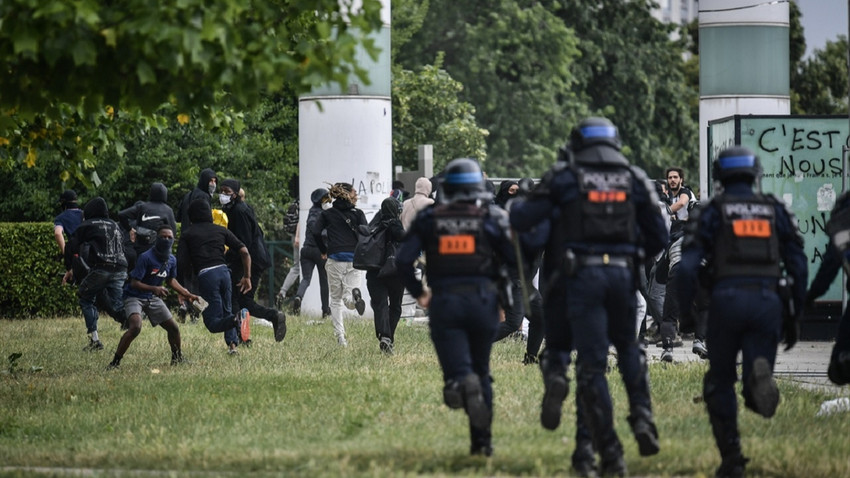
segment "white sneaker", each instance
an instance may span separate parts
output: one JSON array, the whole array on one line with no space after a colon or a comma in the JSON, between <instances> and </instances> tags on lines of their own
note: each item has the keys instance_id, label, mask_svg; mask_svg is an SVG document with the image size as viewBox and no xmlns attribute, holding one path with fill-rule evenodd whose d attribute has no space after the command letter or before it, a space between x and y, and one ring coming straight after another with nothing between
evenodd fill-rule
<instances>
[{"instance_id":1,"label":"white sneaker","mask_svg":"<svg viewBox=\"0 0 850 478\"><path fill-rule=\"evenodd\" d=\"M339 336L338 338L337 336L338 342L338 344L343 347L347 347L348 345L348 343L345 337L343 336Z\"/></svg>"}]
</instances>

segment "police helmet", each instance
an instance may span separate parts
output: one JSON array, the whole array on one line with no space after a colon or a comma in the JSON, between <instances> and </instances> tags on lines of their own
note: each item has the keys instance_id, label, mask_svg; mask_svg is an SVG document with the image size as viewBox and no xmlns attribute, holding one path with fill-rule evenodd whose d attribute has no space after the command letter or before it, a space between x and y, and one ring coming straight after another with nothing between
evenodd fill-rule
<instances>
[{"instance_id":1,"label":"police helmet","mask_svg":"<svg viewBox=\"0 0 850 478\"><path fill-rule=\"evenodd\" d=\"M722 183L726 183L734 180L738 180L751 183L761 176L762 170L759 159L752 150L742 146L733 146L722 151L715 160L713 164L713 176Z\"/></svg>"},{"instance_id":2,"label":"police helmet","mask_svg":"<svg viewBox=\"0 0 850 478\"><path fill-rule=\"evenodd\" d=\"M440 197L442 202L471 201L479 199L490 199L493 195L487 191L484 177L479 164L475 159L467 158L458 158L449 162L444 170L444 174L440 181L441 192L438 196Z\"/></svg>"},{"instance_id":3,"label":"police helmet","mask_svg":"<svg viewBox=\"0 0 850 478\"><path fill-rule=\"evenodd\" d=\"M611 121L606 118L600 117L590 117L581 121L571 132L569 148L572 152L577 153L589 147L597 145L607 145L619 151L622 146L617 127Z\"/></svg>"}]
</instances>

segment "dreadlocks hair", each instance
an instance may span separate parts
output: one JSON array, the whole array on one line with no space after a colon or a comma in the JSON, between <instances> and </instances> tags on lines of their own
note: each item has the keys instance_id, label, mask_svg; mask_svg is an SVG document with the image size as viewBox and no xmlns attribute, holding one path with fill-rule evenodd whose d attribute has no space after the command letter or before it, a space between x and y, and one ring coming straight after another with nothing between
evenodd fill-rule
<instances>
[{"instance_id":1,"label":"dreadlocks hair","mask_svg":"<svg viewBox=\"0 0 850 478\"><path fill-rule=\"evenodd\" d=\"M332 185L329 184L329 196L334 199L341 198L348 200L350 196L350 193L354 191L353 185L346 183L339 182Z\"/></svg>"}]
</instances>

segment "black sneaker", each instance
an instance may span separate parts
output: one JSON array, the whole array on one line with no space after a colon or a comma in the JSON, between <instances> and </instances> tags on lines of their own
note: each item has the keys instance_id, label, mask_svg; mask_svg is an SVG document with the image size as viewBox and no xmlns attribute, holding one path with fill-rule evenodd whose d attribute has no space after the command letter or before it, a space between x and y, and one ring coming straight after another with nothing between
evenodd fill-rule
<instances>
[{"instance_id":1,"label":"black sneaker","mask_svg":"<svg viewBox=\"0 0 850 478\"><path fill-rule=\"evenodd\" d=\"M775 381L773 377L769 362L763 357L757 357L754 362L749 382L750 382L750 395L752 399L752 410L766 418L772 417L775 413L780 399L779 392Z\"/></svg>"},{"instance_id":2,"label":"black sneaker","mask_svg":"<svg viewBox=\"0 0 850 478\"><path fill-rule=\"evenodd\" d=\"M568 394L569 388L568 381L566 377L562 375L551 373L544 377L544 396L542 401L540 418L542 426L549 430L553 430L557 429L560 423L562 412L562 405Z\"/></svg>"},{"instance_id":3,"label":"black sneaker","mask_svg":"<svg viewBox=\"0 0 850 478\"><path fill-rule=\"evenodd\" d=\"M185 323L186 321L186 317L189 313L188 309L185 303L181 304L178 310L178 322L181 323Z\"/></svg>"},{"instance_id":4,"label":"black sneaker","mask_svg":"<svg viewBox=\"0 0 850 478\"><path fill-rule=\"evenodd\" d=\"M362 298L361 292L359 288L352 288L352 297L355 303L355 307L359 315L364 315L365 311L365 306L366 306L365 302Z\"/></svg>"},{"instance_id":5,"label":"black sneaker","mask_svg":"<svg viewBox=\"0 0 850 478\"><path fill-rule=\"evenodd\" d=\"M274 331L274 335L276 342L280 342L284 340L287 332L286 319L284 312L278 311L274 320L272 323Z\"/></svg>"},{"instance_id":6,"label":"black sneaker","mask_svg":"<svg viewBox=\"0 0 850 478\"><path fill-rule=\"evenodd\" d=\"M84 350L82 351L96 351L103 350L104 348L103 344L98 340L96 340L90 339L90 343L82 349Z\"/></svg>"},{"instance_id":7,"label":"black sneaker","mask_svg":"<svg viewBox=\"0 0 850 478\"><path fill-rule=\"evenodd\" d=\"M293 298L292 305L292 313L295 315L300 315L301 305L302 300L301 297L296 296Z\"/></svg>"},{"instance_id":8,"label":"black sneaker","mask_svg":"<svg viewBox=\"0 0 850 478\"><path fill-rule=\"evenodd\" d=\"M170 363L172 366L180 364L187 363L187 360L183 357L181 352L177 352L172 354L171 361Z\"/></svg>"},{"instance_id":9,"label":"black sneaker","mask_svg":"<svg viewBox=\"0 0 850 478\"><path fill-rule=\"evenodd\" d=\"M672 363L673 361L673 353L672 348L665 348L662 352L660 358L661 362Z\"/></svg>"},{"instance_id":10,"label":"black sneaker","mask_svg":"<svg viewBox=\"0 0 850 478\"><path fill-rule=\"evenodd\" d=\"M114 370L119 368L120 366L120 362L117 362L113 360L113 361L108 364L106 368L106 370Z\"/></svg>"}]
</instances>

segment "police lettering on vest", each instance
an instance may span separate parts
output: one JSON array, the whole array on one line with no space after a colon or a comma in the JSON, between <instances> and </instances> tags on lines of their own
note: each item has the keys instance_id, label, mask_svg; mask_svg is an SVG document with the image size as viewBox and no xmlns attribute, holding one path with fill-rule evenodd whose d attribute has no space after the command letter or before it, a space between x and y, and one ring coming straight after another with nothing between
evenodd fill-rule
<instances>
[{"instance_id":1,"label":"police lettering on vest","mask_svg":"<svg viewBox=\"0 0 850 478\"><path fill-rule=\"evenodd\" d=\"M434 206L434 221L435 237L426 245L427 269L428 276L434 278L450 276L482 276L493 277L496 273L492 250L485 235L484 222L487 210L468 203L452 203Z\"/></svg>"},{"instance_id":2,"label":"police lettering on vest","mask_svg":"<svg viewBox=\"0 0 850 478\"><path fill-rule=\"evenodd\" d=\"M776 219L775 200L762 194L746 198L725 197L713 199L720 211L723 223L720 235L715 245L714 258L714 278L737 276L780 277L779 260L780 256L778 239L776 229Z\"/></svg>"},{"instance_id":3,"label":"police lettering on vest","mask_svg":"<svg viewBox=\"0 0 850 478\"><path fill-rule=\"evenodd\" d=\"M630 200L633 177L631 171L627 167L609 168L593 168L577 165L573 167L577 176L580 195L580 199L562 210L562 219L560 223L564 228L564 235L569 242L588 242L614 244L636 242L636 216L633 202Z\"/></svg>"}]
</instances>

